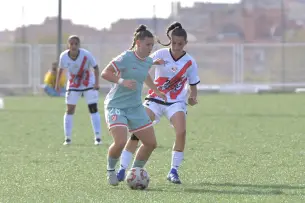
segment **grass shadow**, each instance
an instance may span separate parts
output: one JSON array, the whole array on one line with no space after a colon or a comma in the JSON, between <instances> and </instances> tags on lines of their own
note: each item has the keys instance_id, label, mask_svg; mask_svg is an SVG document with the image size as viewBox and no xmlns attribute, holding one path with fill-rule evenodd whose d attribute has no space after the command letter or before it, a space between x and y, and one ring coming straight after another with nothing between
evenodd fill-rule
<instances>
[{"instance_id":1,"label":"grass shadow","mask_svg":"<svg viewBox=\"0 0 305 203\"><path fill-rule=\"evenodd\" d=\"M288 114L282 113L284 114L275 114L253 113L203 113L202 116L205 117L241 117L258 118L305 118L305 115L303 114Z\"/></svg>"},{"instance_id":2,"label":"grass shadow","mask_svg":"<svg viewBox=\"0 0 305 203\"><path fill-rule=\"evenodd\" d=\"M294 190L305 189L305 184L304 186L300 186L284 185L283 184L277 185L272 184L270 185L265 185L251 184L247 184L229 183L215 183L207 182L203 182L196 185L203 186L208 186L225 187L237 187L252 188L269 189L282 189L280 190L286 189L290 189Z\"/></svg>"},{"instance_id":3,"label":"grass shadow","mask_svg":"<svg viewBox=\"0 0 305 203\"><path fill-rule=\"evenodd\" d=\"M280 190L272 190L266 191L251 189L239 189L241 190L234 189L220 190L214 189L196 188L186 187L184 188L174 188L176 189L170 188L150 188L146 190L149 191L165 192L184 193L196 193L201 194L205 193L214 194L219 194L238 195L284 195L295 195L293 194L287 194ZM294 194L297 195L299 194Z\"/></svg>"}]
</instances>

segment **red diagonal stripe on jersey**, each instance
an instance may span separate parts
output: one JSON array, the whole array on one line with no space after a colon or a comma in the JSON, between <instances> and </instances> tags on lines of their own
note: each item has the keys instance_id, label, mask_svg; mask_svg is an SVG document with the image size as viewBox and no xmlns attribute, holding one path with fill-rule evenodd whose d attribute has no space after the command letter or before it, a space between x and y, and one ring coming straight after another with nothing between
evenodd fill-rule
<instances>
[{"instance_id":1,"label":"red diagonal stripe on jersey","mask_svg":"<svg viewBox=\"0 0 305 203\"><path fill-rule=\"evenodd\" d=\"M83 60L81 64L81 66L77 74L75 75L72 75L70 82L71 85L69 86L76 88L77 88L81 85L81 81L84 71L85 65L87 61L87 56L84 56ZM73 81L75 78L76 75L78 82L77 80L77 83L74 83Z\"/></svg>"},{"instance_id":2,"label":"red diagonal stripe on jersey","mask_svg":"<svg viewBox=\"0 0 305 203\"><path fill-rule=\"evenodd\" d=\"M184 74L186 73L187 69L191 67L192 63L192 62L190 59L177 74L171 79L169 83L169 87L166 89L162 91L166 94L170 91L175 88L176 84L179 83L179 82Z\"/></svg>"},{"instance_id":3,"label":"red diagonal stripe on jersey","mask_svg":"<svg viewBox=\"0 0 305 203\"><path fill-rule=\"evenodd\" d=\"M83 61L82 61L80 69L77 75L80 77L83 75L85 65L87 61L87 56L84 56Z\"/></svg>"}]
</instances>

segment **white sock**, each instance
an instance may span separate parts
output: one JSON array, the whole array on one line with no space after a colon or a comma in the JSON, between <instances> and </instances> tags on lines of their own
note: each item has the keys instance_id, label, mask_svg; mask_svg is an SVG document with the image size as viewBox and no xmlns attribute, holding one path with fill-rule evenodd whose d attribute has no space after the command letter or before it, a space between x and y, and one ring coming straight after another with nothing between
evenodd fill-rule
<instances>
[{"instance_id":1,"label":"white sock","mask_svg":"<svg viewBox=\"0 0 305 203\"><path fill-rule=\"evenodd\" d=\"M172 158L171 167L177 170L179 169L177 168L179 168L184 157L184 152L182 152L172 151Z\"/></svg>"},{"instance_id":2,"label":"white sock","mask_svg":"<svg viewBox=\"0 0 305 203\"><path fill-rule=\"evenodd\" d=\"M122 154L121 155L120 165L120 169L127 169L129 165L132 160L133 154L130 152L126 150L123 150Z\"/></svg>"},{"instance_id":3,"label":"white sock","mask_svg":"<svg viewBox=\"0 0 305 203\"><path fill-rule=\"evenodd\" d=\"M64 130L65 138L67 139L71 139L72 130L73 122L73 115L72 115L65 113L64 118Z\"/></svg>"},{"instance_id":4,"label":"white sock","mask_svg":"<svg viewBox=\"0 0 305 203\"><path fill-rule=\"evenodd\" d=\"M95 138L101 138L101 127L100 116L99 112L95 112L97 113L92 113L91 116L91 121L93 129L95 136Z\"/></svg>"}]
</instances>

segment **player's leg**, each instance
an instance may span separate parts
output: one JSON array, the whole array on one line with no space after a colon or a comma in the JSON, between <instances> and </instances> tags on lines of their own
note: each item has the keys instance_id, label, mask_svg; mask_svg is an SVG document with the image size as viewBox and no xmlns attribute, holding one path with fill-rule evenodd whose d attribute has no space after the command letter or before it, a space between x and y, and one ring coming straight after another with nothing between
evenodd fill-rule
<instances>
[{"instance_id":1,"label":"player's leg","mask_svg":"<svg viewBox=\"0 0 305 203\"><path fill-rule=\"evenodd\" d=\"M154 132L154 130L152 126L153 124L151 120L145 111L144 106L139 106L141 107L134 108L128 115L129 124L130 132L134 134L141 142L142 143L136 153L134 163L133 161L132 167L138 167L143 168L150 156L152 152L156 147L157 144L156 139Z\"/></svg>"},{"instance_id":2,"label":"player's leg","mask_svg":"<svg viewBox=\"0 0 305 203\"><path fill-rule=\"evenodd\" d=\"M119 181L118 180L115 172L115 168L124 147L127 141L127 120L124 111L117 109L112 108L109 108L105 109L105 116L106 120L110 133L111 134L113 138L113 142L110 146L108 150L107 163L107 172L108 176L107 178L110 185L114 185L114 186L118 185Z\"/></svg>"},{"instance_id":3,"label":"player's leg","mask_svg":"<svg viewBox=\"0 0 305 203\"><path fill-rule=\"evenodd\" d=\"M181 184L178 173L178 169L180 166L184 158L184 152L186 136L186 105L183 103L177 103L168 107L166 111L166 114L169 119L175 130L176 137L175 140L173 147L171 164L171 168L167 178L170 181L177 184Z\"/></svg>"},{"instance_id":4,"label":"player's leg","mask_svg":"<svg viewBox=\"0 0 305 203\"><path fill-rule=\"evenodd\" d=\"M149 127L134 133L138 137L142 144L141 145L136 153L134 163L133 161L132 167L138 167L143 168L145 165L151 154L157 146L156 138L155 135L154 130L152 126L149 126Z\"/></svg>"},{"instance_id":5,"label":"player's leg","mask_svg":"<svg viewBox=\"0 0 305 203\"><path fill-rule=\"evenodd\" d=\"M139 139L133 134L132 134L127 142L127 143L122 153L120 161L120 168L117 174L118 179L119 181L123 181L125 178L125 172L129 165L137 148L139 141ZM147 101L142 105L146 107L145 108L146 112L152 121L154 121L157 115L161 114L162 113L158 111L158 107L157 104L152 102Z\"/></svg>"},{"instance_id":6,"label":"player's leg","mask_svg":"<svg viewBox=\"0 0 305 203\"><path fill-rule=\"evenodd\" d=\"M64 145L66 145L71 144L71 140L73 124L73 116L75 112L76 105L80 96L81 92L71 91L67 91L69 92L66 92L65 100L67 107L66 106L66 111L64 115L64 128L65 140Z\"/></svg>"},{"instance_id":7,"label":"player's leg","mask_svg":"<svg viewBox=\"0 0 305 203\"><path fill-rule=\"evenodd\" d=\"M101 123L100 114L98 110L98 96L99 98L98 91L96 90L89 90L84 92L84 96L87 102L89 111L91 117L91 121L93 130L95 137L95 145L97 145L102 144L101 137Z\"/></svg>"},{"instance_id":8,"label":"player's leg","mask_svg":"<svg viewBox=\"0 0 305 203\"><path fill-rule=\"evenodd\" d=\"M128 167L132 159L133 155L135 152L138 145L139 140L133 133L128 140L124 149L122 152L120 160L120 167L117 173L118 182L119 181L124 181L126 172L126 170Z\"/></svg>"}]
</instances>

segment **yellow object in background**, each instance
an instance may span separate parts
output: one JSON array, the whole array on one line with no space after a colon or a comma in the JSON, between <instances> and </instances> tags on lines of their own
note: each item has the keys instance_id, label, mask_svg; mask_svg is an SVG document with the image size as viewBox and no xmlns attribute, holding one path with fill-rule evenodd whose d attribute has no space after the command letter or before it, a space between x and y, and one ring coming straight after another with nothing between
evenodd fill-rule
<instances>
[{"instance_id":1,"label":"yellow object in background","mask_svg":"<svg viewBox=\"0 0 305 203\"><path fill-rule=\"evenodd\" d=\"M44 84L50 86L54 88L55 87L57 72L52 71L48 71L45 75L44 82ZM65 87L66 83L66 78L65 74L62 74L60 79L59 84L61 88L64 87Z\"/></svg>"}]
</instances>

